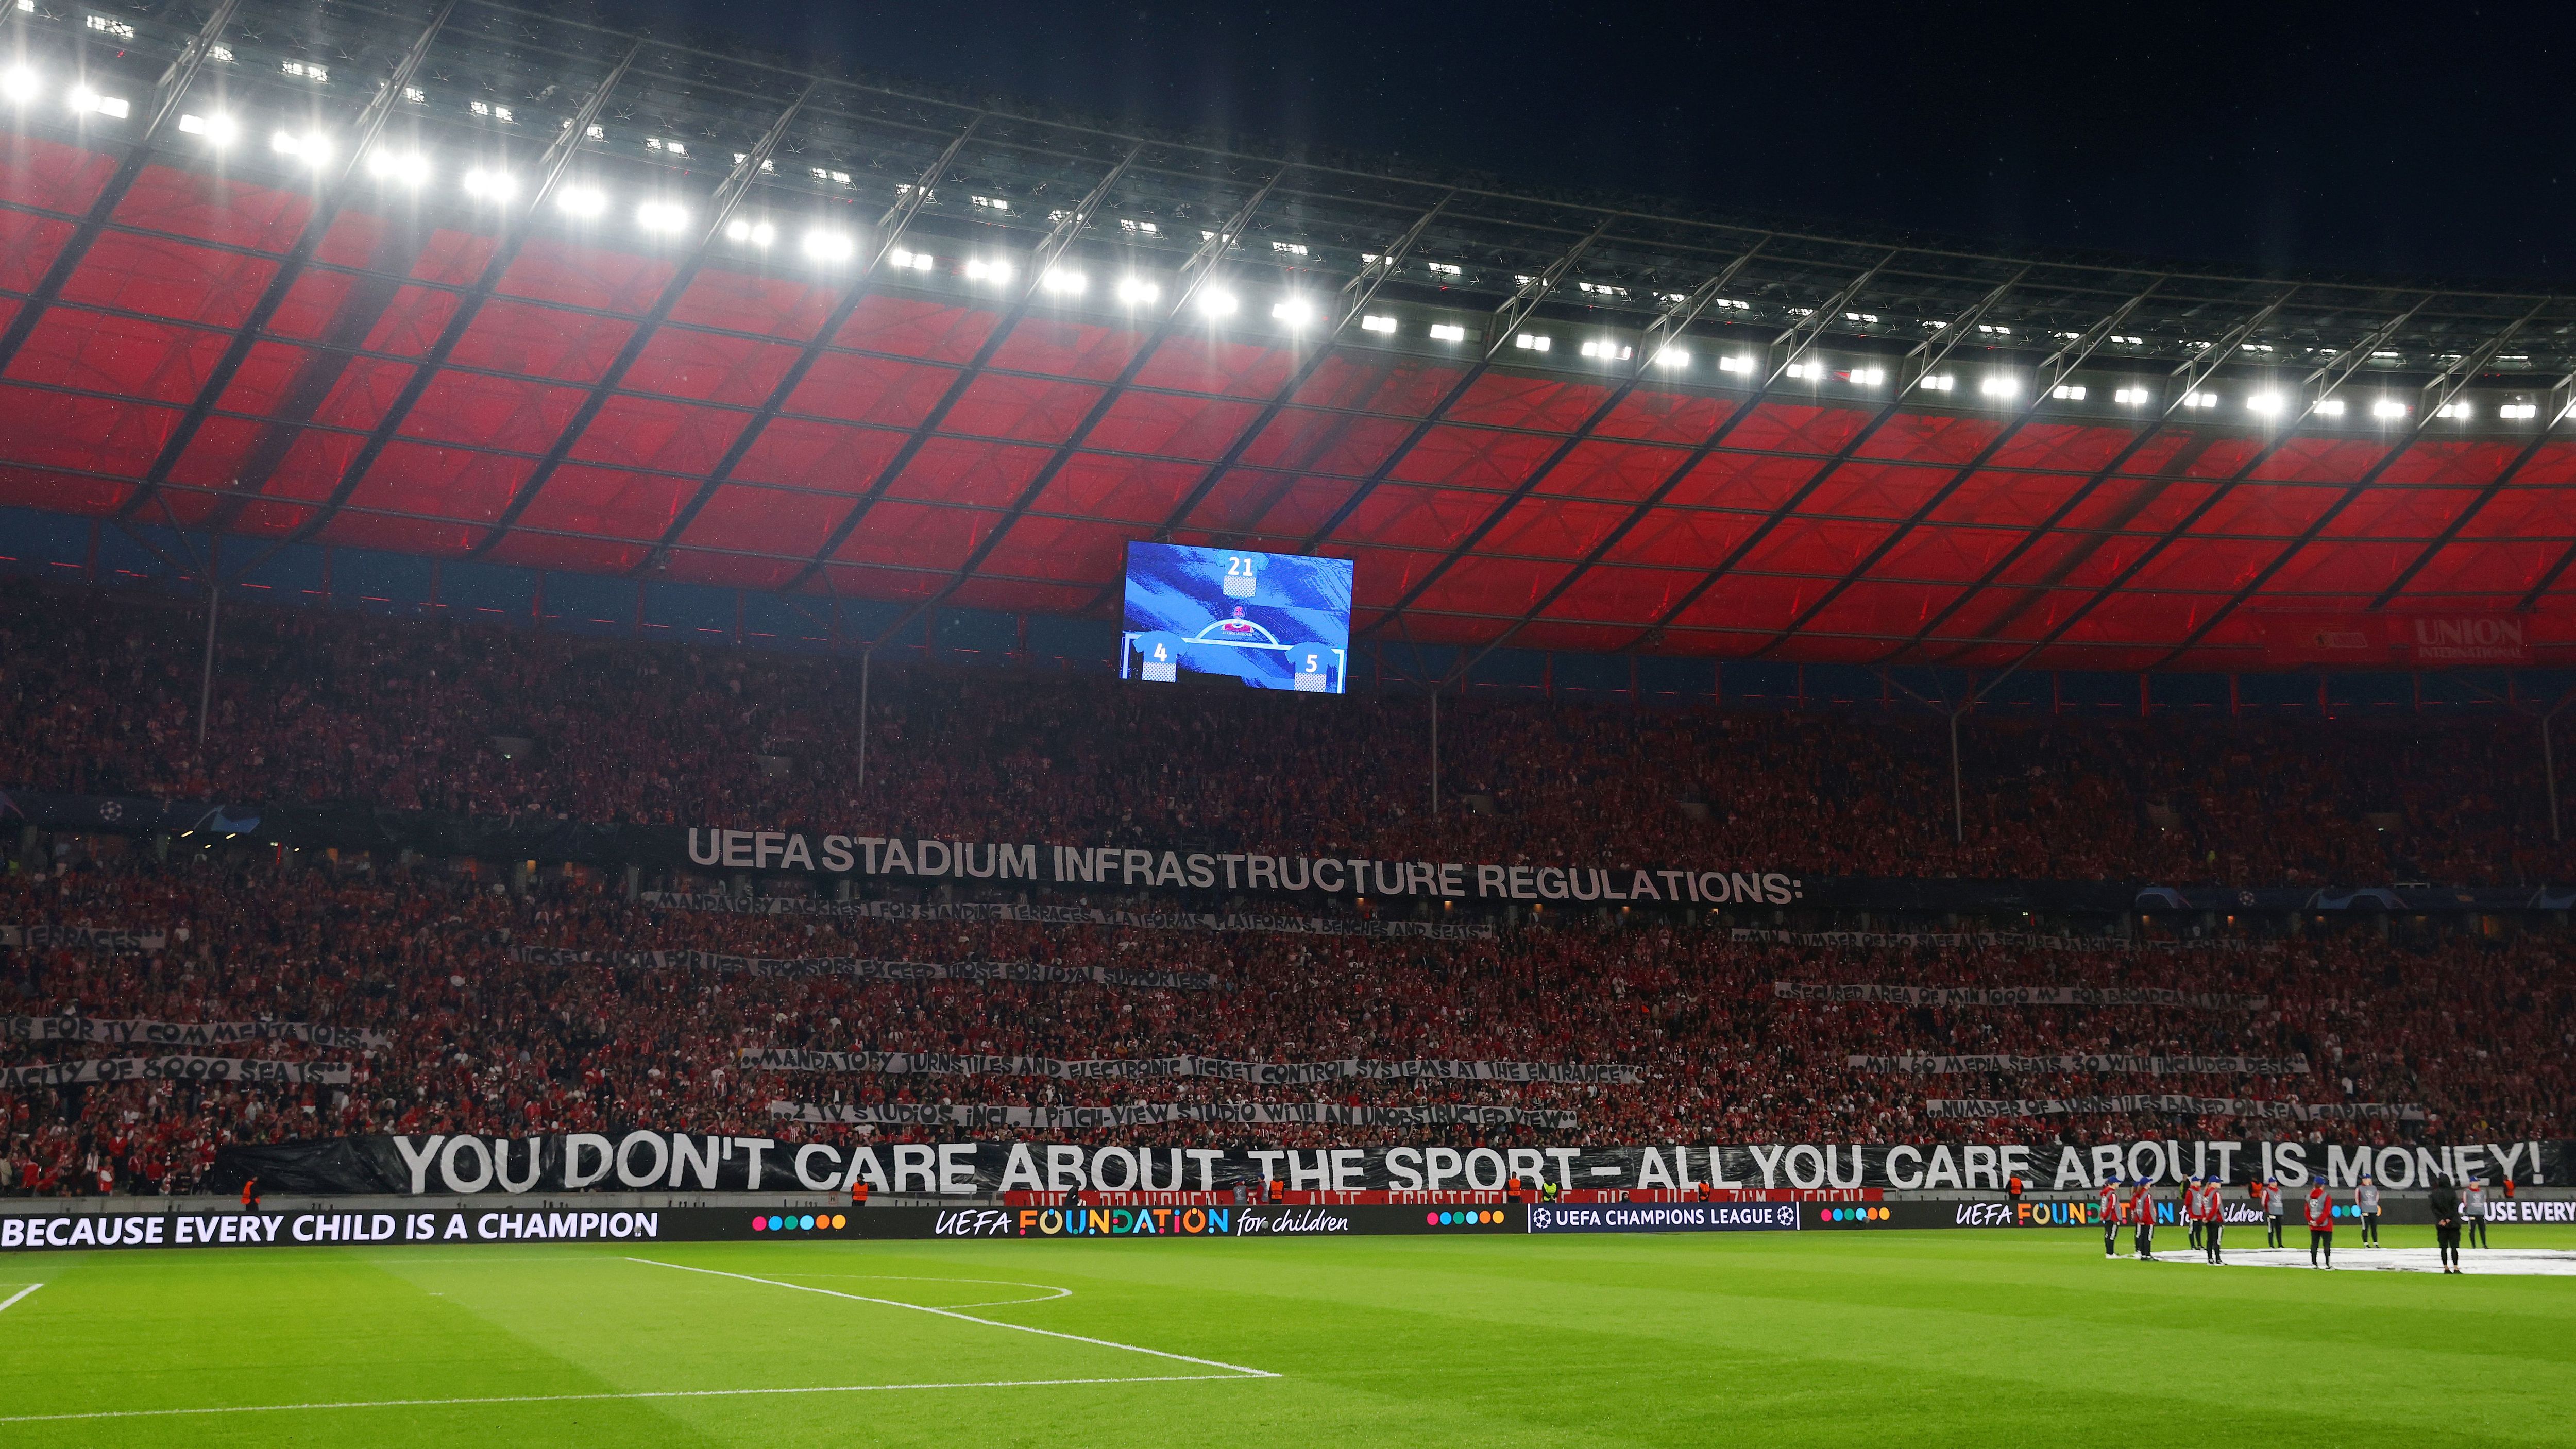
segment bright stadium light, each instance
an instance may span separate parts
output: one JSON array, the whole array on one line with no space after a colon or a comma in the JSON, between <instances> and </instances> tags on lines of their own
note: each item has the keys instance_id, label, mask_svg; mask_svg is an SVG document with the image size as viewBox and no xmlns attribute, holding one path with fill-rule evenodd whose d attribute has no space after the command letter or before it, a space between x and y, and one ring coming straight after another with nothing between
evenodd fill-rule
<instances>
[{"instance_id":1,"label":"bright stadium light","mask_svg":"<svg viewBox=\"0 0 2576 1449\"><path fill-rule=\"evenodd\" d=\"M1448 342L1463 342L1467 337L1466 329L1460 324L1431 324L1427 329L1429 337L1434 340ZM1393 318L1369 320L1382 320L1388 324L1383 330L1393 332Z\"/></svg>"},{"instance_id":2,"label":"bright stadium light","mask_svg":"<svg viewBox=\"0 0 2576 1449\"><path fill-rule=\"evenodd\" d=\"M79 114L96 114L123 120L130 114L130 103L123 98L102 95L86 86L78 86L72 90L67 98L70 109Z\"/></svg>"},{"instance_id":3,"label":"bright stadium light","mask_svg":"<svg viewBox=\"0 0 2576 1449\"><path fill-rule=\"evenodd\" d=\"M556 198L558 208L568 215L580 218L593 218L602 214L607 206L604 193L595 188L584 186L569 186L557 191Z\"/></svg>"},{"instance_id":4,"label":"bright stadium light","mask_svg":"<svg viewBox=\"0 0 2576 1449\"><path fill-rule=\"evenodd\" d=\"M935 259L931 254L914 252L896 247L887 256L888 264L898 269L929 271L935 266Z\"/></svg>"},{"instance_id":5,"label":"bright stadium light","mask_svg":"<svg viewBox=\"0 0 2576 1449\"><path fill-rule=\"evenodd\" d=\"M2068 401L2084 401L2088 394L2085 385L2061 384L2053 387L2050 394L2053 399Z\"/></svg>"},{"instance_id":6,"label":"bright stadium light","mask_svg":"<svg viewBox=\"0 0 2576 1449\"><path fill-rule=\"evenodd\" d=\"M230 145L239 135L238 123L228 115L219 112L202 117L187 113L180 118L180 128L183 133L202 136L208 144L219 149Z\"/></svg>"},{"instance_id":7,"label":"bright stadium light","mask_svg":"<svg viewBox=\"0 0 2576 1449\"><path fill-rule=\"evenodd\" d=\"M2537 405L2530 402L2516 402L2501 405L2498 410L2498 416L2504 420L2525 421L2536 419L2538 411Z\"/></svg>"},{"instance_id":8,"label":"bright stadium light","mask_svg":"<svg viewBox=\"0 0 2576 1449\"><path fill-rule=\"evenodd\" d=\"M517 188L515 178L505 171L473 168L466 171L461 180L461 186L466 194L479 200L495 202L506 202L516 195Z\"/></svg>"},{"instance_id":9,"label":"bright stadium light","mask_svg":"<svg viewBox=\"0 0 2576 1449\"><path fill-rule=\"evenodd\" d=\"M1991 397L2012 397L2018 394L2018 380L2007 374L1991 374L1980 381L1980 394Z\"/></svg>"},{"instance_id":10,"label":"bright stadium light","mask_svg":"<svg viewBox=\"0 0 2576 1449\"><path fill-rule=\"evenodd\" d=\"M856 247L854 239L846 233L835 230L816 228L805 233L800 242L800 248L804 255L815 260L828 263L846 262L855 255ZM764 222L753 227L753 245L766 247L774 237L774 230Z\"/></svg>"},{"instance_id":11,"label":"bright stadium light","mask_svg":"<svg viewBox=\"0 0 2576 1449\"><path fill-rule=\"evenodd\" d=\"M1014 273L1014 268L1010 262L998 260L970 259L964 263L963 272L967 279L1000 285L1008 282Z\"/></svg>"},{"instance_id":12,"label":"bright stadium light","mask_svg":"<svg viewBox=\"0 0 2576 1449\"><path fill-rule=\"evenodd\" d=\"M1719 358L1719 367L1722 372L1737 373L1749 373L1753 367L1753 359L1748 355L1730 355Z\"/></svg>"},{"instance_id":13,"label":"bright stadium light","mask_svg":"<svg viewBox=\"0 0 2576 1449\"><path fill-rule=\"evenodd\" d=\"M1660 367L1678 369L1687 368L1690 361L1690 355L1687 350L1677 347L1666 347L1655 355L1653 362Z\"/></svg>"},{"instance_id":14,"label":"bright stadium light","mask_svg":"<svg viewBox=\"0 0 2576 1449\"><path fill-rule=\"evenodd\" d=\"M1552 337L1524 332L1514 333L1513 340L1514 346L1519 349L1540 352L1548 352L1552 346Z\"/></svg>"},{"instance_id":15,"label":"bright stadium light","mask_svg":"<svg viewBox=\"0 0 2576 1449\"><path fill-rule=\"evenodd\" d=\"M1397 320L1392 316L1370 314L1362 316L1361 325L1366 332L1388 335L1395 334L1398 327Z\"/></svg>"},{"instance_id":16,"label":"bright stadium light","mask_svg":"<svg viewBox=\"0 0 2576 1449\"><path fill-rule=\"evenodd\" d=\"M1946 393L1955 390L1955 377L1947 374L1926 374L1918 379L1917 386L1923 390Z\"/></svg>"},{"instance_id":17,"label":"bright stadium light","mask_svg":"<svg viewBox=\"0 0 2576 1449\"><path fill-rule=\"evenodd\" d=\"M1041 286L1050 293L1063 296L1081 295L1087 287L1087 278L1082 272L1063 267L1056 267L1047 271L1041 279Z\"/></svg>"},{"instance_id":18,"label":"bright stadium light","mask_svg":"<svg viewBox=\"0 0 2576 1449\"><path fill-rule=\"evenodd\" d=\"M1292 329L1302 328L1312 323L1315 318L1315 310L1311 303L1301 298L1292 297L1276 303L1271 310L1271 317Z\"/></svg>"},{"instance_id":19,"label":"bright stadium light","mask_svg":"<svg viewBox=\"0 0 2576 1449\"><path fill-rule=\"evenodd\" d=\"M427 179L429 167L426 158L415 152L391 151L379 148L370 152L367 161L369 174L379 180L417 187Z\"/></svg>"},{"instance_id":20,"label":"bright stadium light","mask_svg":"<svg viewBox=\"0 0 2576 1449\"><path fill-rule=\"evenodd\" d=\"M2314 406L2314 412L2320 416L2333 417L2343 416L2346 410L2346 403L2340 398L2329 398L2318 401Z\"/></svg>"},{"instance_id":21,"label":"bright stadium light","mask_svg":"<svg viewBox=\"0 0 2576 1449\"><path fill-rule=\"evenodd\" d=\"M2374 418L2387 419L2401 419L2409 414L2409 405L2395 399L2383 398L2373 403L2371 411Z\"/></svg>"},{"instance_id":22,"label":"bright stadium light","mask_svg":"<svg viewBox=\"0 0 2576 1449\"><path fill-rule=\"evenodd\" d=\"M1872 387L1880 385L1884 382L1884 369L1875 367L1852 369L1847 375L1850 382L1856 386Z\"/></svg>"},{"instance_id":23,"label":"bright stadium light","mask_svg":"<svg viewBox=\"0 0 2576 1449\"><path fill-rule=\"evenodd\" d=\"M304 135L280 131L272 135L272 150L279 154L295 157L317 171L328 163L331 152L329 142L318 134Z\"/></svg>"},{"instance_id":24,"label":"bright stadium light","mask_svg":"<svg viewBox=\"0 0 2576 1449\"><path fill-rule=\"evenodd\" d=\"M2188 409L2210 409L2218 407L2220 400L2215 393L2195 390L2186 394L2182 404Z\"/></svg>"},{"instance_id":25,"label":"bright stadium light","mask_svg":"<svg viewBox=\"0 0 2576 1449\"><path fill-rule=\"evenodd\" d=\"M2467 420L2475 416L2473 406L2465 400L2456 400L2442 405L2437 411L2436 417L2450 419Z\"/></svg>"},{"instance_id":26,"label":"bright stadium light","mask_svg":"<svg viewBox=\"0 0 2576 1449\"><path fill-rule=\"evenodd\" d=\"M33 69L23 65L14 65L0 72L0 96L13 104L26 105L38 97L42 86Z\"/></svg>"},{"instance_id":27,"label":"bright stadium light","mask_svg":"<svg viewBox=\"0 0 2576 1449\"><path fill-rule=\"evenodd\" d=\"M1816 381L1822 377L1824 369L1820 362L1810 360L1790 363L1785 374L1792 379Z\"/></svg>"},{"instance_id":28,"label":"bright stadium light","mask_svg":"<svg viewBox=\"0 0 2576 1449\"><path fill-rule=\"evenodd\" d=\"M2276 393L2266 392L2249 395L2247 402L2248 409L2258 415L2269 416L2277 414L2283 405L2280 395Z\"/></svg>"},{"instance_id":29,"label":"bright stadium light","mask_svg":"<svg viewBox=\"0 0 2576 1449\"><path fill-rule=\"evenodd\" d=\"M638 225L648 232L667 233L682 230L688 223L689 218L686 209L672 202L651 201L639 205L636 215Z\"/></svg>"},{"instance_id":30,"label":"bright stadium light","mask_svg":"<svg viewBox=\"0 0 2576 1449\"><path fill-rule=\"evenodd\" d=\"M1204 317L1219 318L1233 315L1238 310L1239 302L1234 293L1219 288L1207 287L1200 290L1194 300L1197 309Z\"/></svg>"},{"instance_id":31,"label":"bright stadium light","mask_svg":"<svg viewBox=\"0 0 2576 1449\"><path fill-rule=\"evenodd\" d=\"M2139 406L2151 401L2148 390L2138 387L2125 387L2114 390L2114 401L2124 406Z\"/></svg>"},{"instance_id":32,"label":"bright stadium light","mask_svg":"<svg viewBox=\"0 0 2576 1449\"><path fill-rule=\"evenodd\" d=\"M1150 303L1158 299L1160 294L1159 286L1151 281L1131 276L1121 278L1114 290L1115 298L1122 303L1133 305Z\"/></svg>"}]
</instances>

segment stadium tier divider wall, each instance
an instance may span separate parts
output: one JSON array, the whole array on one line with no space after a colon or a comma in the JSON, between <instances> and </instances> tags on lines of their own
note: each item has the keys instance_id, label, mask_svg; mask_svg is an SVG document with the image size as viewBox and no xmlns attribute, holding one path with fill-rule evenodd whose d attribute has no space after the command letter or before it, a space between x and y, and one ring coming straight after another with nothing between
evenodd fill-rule
<instances>
[{"instance_id":1,"label":"stadium tier divider wall","mask_svg":"<svg viewBox=\"0 0 2576 1449\"><path fill-rule=\"evenodd\" d=\"M231 600L467 621L572 634L849 655L871 642L890 661L1108 674L1114 671L1119 629L1114 621L948 608L927 611L897 638L886 639L911 604L782 594L654 579L585 574L331 545L288 544L0 506L0 574L195 599L207 558ZM2576 670L2520 669L2444 672L2132 673L2032 670L1997 679L1969 671L1504 649L1484 655L1464 683L1468 695L1782 710L1949 709L1972 699L1978 713L2109 717L2180 713L2307 717L2547 708L2576 686ZM1355 646L1354 687L1369 693L1416 693L1456 672L1463 652L1451 646L1373 640Z\"/></svg>"}]
</instances>

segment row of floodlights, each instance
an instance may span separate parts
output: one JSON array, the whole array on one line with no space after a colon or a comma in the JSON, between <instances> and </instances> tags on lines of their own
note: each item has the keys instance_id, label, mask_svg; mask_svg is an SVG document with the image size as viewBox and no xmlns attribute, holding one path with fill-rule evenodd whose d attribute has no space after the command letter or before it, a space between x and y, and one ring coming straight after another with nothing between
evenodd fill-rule
<instances>
[{"instance_id":1,"label":"row of floodlights","mask_svg":"<svg viewBox=\"0 0 2576 1449\"><path fill-rule=\"evenodd\" d=\"M368 155L366 170L380 182L416 187L430 180L430 162L418 152L379 147ZM1794 361L1785 369L1789 378L1822 383L1829 375L1859 388L1884 385L1885 369L1867 366L1837 370L1813 359ZM469 167L460 177L461 190L478 200L501 204L516 197L519 182L505 170ZM335 154L326 135L279 130L271 138L271 150L319 169ZM830 264L854 258L857 241L846 232L816 227L805 232L799 247L807 257ZM634 220L643 231L666 234L686 230L692 218L686 206L650 199L638 205ZM553 202L567 216L589 220L606 214L609 198L596 187L577 184L557 188ZM239 140L240 125L227 115L182 115L179 128L220 148ZM774 222L736 217L724 228L727 241L757 250L767 250L779 237ZM125 118L130 102L82 87L71 89L66 100L75 112ZM37 98L40 82L26 66L0 70L0 99L23 105ZM1162 288L1151 279L1130 275L1113 283L1113 297L1122 304L1139 307L1159 301ZM1058 265L1040 278L1041 289L1058 296L1081 296L1089 286L1085 273ZM961 269L967 280L1003 286L1016 274L1009 260L967 259ZM1231 317L1241 309L1236 295L1209 285L1192 298L1199 312L1211 318ZM1313 302L1292 296L1273 305L1270 316L1294 329L1310 325L1320 315ZM1620 363L1633 359L1633 345L1606 338L1582 341L1578 351L1587 359ZM899 247L890 249L884 261L899 270L934 271L936 256ZM2002 400L2018 396L2022 382L2007 372L1981 378L1978 391ZM2259 391L2244 399L2249 412L2275 416L2289 407L2283 394ZM1693 360L1686 348L1667 344L1649 360L1664 369L1685 369ZM1549 335L1523 330L1511 337L1516 350L1547 354L1554 345ZM1396 317L1368 313L1359 319L1363 332L1392 337L1401 330ZM2383 397L2371 402L2370 415L2383 420L2409 416L2410 404ZM1464 343L1469 332L1459 324L1431 323L1426 332L1433 342ZM1956 390L1955 375L1931 372L1916 379L1915 388L1939 394ZM1720 372L1748 374L1755 370L1754 356L1734 353L1716 359ZM2144 387L2119 387L2112 394L2119 406L2145 406L2154 398ZM2215 410L2222 402L2216 393L2193 390L2181 400L2187 410ZM2533 402L2508 402L2497 409L2504 420L2532 420L2539 410ZM2059 384L2050 389L2052 399L2081 402L2089 396L2084 384ZM2456 399L2439 407L2437 417L2473 418L2473 405ZM2345 415L2345 400L2327 397L2312 405L2317 416Z\"/></svg>"}]
</instances>

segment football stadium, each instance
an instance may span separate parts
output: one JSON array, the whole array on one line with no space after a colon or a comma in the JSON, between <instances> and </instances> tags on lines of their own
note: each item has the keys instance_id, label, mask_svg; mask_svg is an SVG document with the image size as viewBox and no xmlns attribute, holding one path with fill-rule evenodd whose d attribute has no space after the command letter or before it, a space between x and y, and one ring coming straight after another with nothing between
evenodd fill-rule
<instances>
[{"instance_id":1,"label":"football stadium","mask_svg":"<svg viewBox=\"0 0 2576 1449\"><path fill-rule=\"evenodd\" d=\"M2576 851L2559 758L2576 669L2576 301L2549 291L1930 242L1122 126L560 8L485 0L4 0L0 87L0 1443L1143 1444L2368 1442L2565 1443L2576 1438Z\"/></svg>"}]
</instances>

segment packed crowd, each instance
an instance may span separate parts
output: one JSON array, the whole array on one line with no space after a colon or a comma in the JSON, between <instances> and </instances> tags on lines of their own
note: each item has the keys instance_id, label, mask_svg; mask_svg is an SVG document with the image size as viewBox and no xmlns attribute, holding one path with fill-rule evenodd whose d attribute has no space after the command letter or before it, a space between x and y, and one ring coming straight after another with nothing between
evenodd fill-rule
<instances>
[{"instance_id":1,"label":"packed crowd","mask_svg":"<svg viewBox=\"0 0 2576 1449\"><path fill-rule=\"evenodd\" d=\"M1490 861L1703 861L1825 875L2011 877L2235 884L2532 884L2576 875L2576 856L2552 838L2530 721L2512 715L2390 728L2325 721L1970 719L1964 728L1965 831L1954 839L1947 727L1930 715L1764 713L1460 700L1443 709L1440 764L1446 810L1432 817L1426 702L1414 697L1315 699L1148 689L1014 671L878 668L864 719L858 660L575 637L464 624L246 606L227 611L206 743L195 727L203 617L167 600L61 593L19 583L0 595L0 786L262 804L334 801L465 814L1041 841Z\"/></svg>"},{"instance_id":2,"label":"packed crowd","mask_svg":"<svg viewBox=\"0 0 2576 1449\"><path fill-rule=\"evenodd\" d=\"M1935 950L1770 944L1691 924L1537 929L1453 942L747 915L667 909L579 875L549 875L522 893L468 868L308 863L232 846L82 859L0 880L0 925L116 927L160 937L158 950L79 945L0 949L0 1017L302 1022L383 1031L383 1046L316 1045L287 1038L201 1051L351 1066L349 1084L211 1085L158 1081L0 1087L0 1150L9 1191L185 1190L225 1144L386 1132L526 1135L637 1126L820 1139L957 1140L966 1129L800 1124L772 1104L1076 1106L1246 1100L1362 1106L1486 1105L1572 1113L1575 1126L1175 1126L1117 1129L1115 1141L1145 1145L1983 1140L2293 1133L2343 1142L2448 1133L2485 1140L2563 1136L2576 1048L2576 997L2548 946L2461 938L2412 954L2371 937L2339 936L2230 951L1950 944ZM1584 1084L1371 1080L1287 1088L1196 1078L1135 1082L753 1069L741 1052L770 1047L1092 1058L1202 1055L1268 1062L1447 1059L1633 1066L1641 1080ZM924 980L581 962L558 952L697 951L794 960L1020 961L1211 974L1215 989ZM1897 1008L1781 998L1777 982L2170 987L2268 996L2261 1010L2034 1007ZM2420 1104L2423 1121L2256 1122L2147 1112L1965 1121L1929 1113L1929 1097L2025 1098L2142 1092L2294 1102ZM2298 1075L1923 1075L1852 1068L1849 1054L2098 1052L2308 1057ZM111 1044L0 1040L0 1068L132 1054Z\"/></svg>"}]
</instances>

